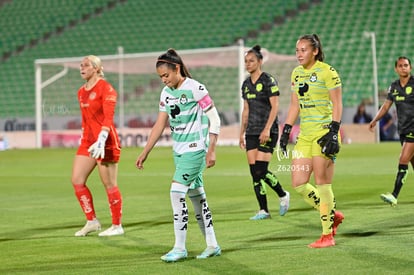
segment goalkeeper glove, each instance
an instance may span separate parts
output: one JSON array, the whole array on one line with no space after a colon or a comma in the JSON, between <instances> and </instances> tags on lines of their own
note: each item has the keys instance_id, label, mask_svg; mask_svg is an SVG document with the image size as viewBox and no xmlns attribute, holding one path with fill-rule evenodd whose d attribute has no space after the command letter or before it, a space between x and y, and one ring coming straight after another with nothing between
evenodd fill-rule
<instances>
[{"instance_id":1,"label":"goalkeeper glove","mask_svg":"<svg viewBox=\"0 0 414 275\"><path fill-rule=\"evenodd\" d=\"M108 137L108 131L104 130L100 130L102 131L99 133L97 141L89 147L88 152L89 152L91 157L97 159L101 158L102 159L104 158L105 154L105 143Z\"/></svg>"},{"instance_id":2,"label":"goalkeeper glove","mask_svg":"<svg viewBox=\"0 0 414 275\"><path fill-rule=\"evenodd\" d=\"M328 126L329 132L327 133L319 139L318 139L317 143L322 147L321 152L325 155L330 158L332 158L338 153L340 148L338 138L338 134L340 127L340 122L332 121Z\"/></svg>"},{"instance_id":3,"label":"goalkeeper glove","mask_svg":"<svg viewBox=\"0 0 414 275\"><path fill-rule=\"evenodd\" d=\"M282 150L282 151L286 156L287 152L287 146L289 141L289 137L292 129L292 126L288 124L285 124L283 130L280 140L280 146Z\"/></svg>"}]
</instances>

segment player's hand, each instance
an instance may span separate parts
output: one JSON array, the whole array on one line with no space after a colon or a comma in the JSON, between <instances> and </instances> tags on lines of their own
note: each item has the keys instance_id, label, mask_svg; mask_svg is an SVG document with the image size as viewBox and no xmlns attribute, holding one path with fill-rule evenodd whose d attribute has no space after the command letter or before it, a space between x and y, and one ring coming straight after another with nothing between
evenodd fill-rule
<instances>
[{"instance_id":1,"label":"player's hand","mask_svg":"<svg viewBox=\"0 0 414 275\"><path fill-rule=\"evenodd\" d=\"M374 130L376 125L376 121L374 120L372 120L369 124L369 129L372 133Z\"/></svg>"},{"instance_id":2,"label":"player's hand","mask_svg":"<svg viewBox=\"0 0 414 275\"><path fill-rule=\"evenodd\" d=\"M105 156L105 143L108 137L108 131L104 130L102 130L98 136L98 137L97 141L88 148L88 152L89 152L91 157L97 159L103 159Z\"/></svg>"},{"instance_id":3,"label":"player's hand","mask_svg":"<svg viewBox=\"0 0 414 275\"><path fill-rule=\"evenodd\" d=\"M285 124L280 139L279 143L283 153L286 155L287 153L287 146L289 142L289 139L292 128L292 126L288 124Z\"/></svg>"},{"instance_id":4,"label":"player's hand","mask_svg":"<svg viewBox=\"0 0 414 275\"><path fill-rule=\"evenodd\" d=\"M244 136L241 135L239 139L239 146L241 149L245 149L246 147L245 143L245 139Z\"/></svg>"},{"instance_id":5,"label":"player's hand","mask_svg":"<svg viewBox=\"0 0 414 275\"><path fill-rule=\"evenodd\" d=\"M330 158L333 158L339 151L340 147L338 138L338 134L340 127L340 123L335 121L333 121L329 124L328 129L329 127L329 132L327 133L319 139L318 139L317 143L322 147L321 152L325 155Z\"/></svg>"},{"instance_id":6,"label":"player's hand","mask_svg":"<svg viewBox=\"0 0 414 275\"><path fill-rule=\"evenodd\" d=\"M138 157L136 161L136 167L141 170L144 169L143 163L144 163L147 157L147 154L141 153Z\"/></svg>"},{"instance_id":7,"label":"player's hand","mask_svg":"<svg viewBox=\"0 0 414 275\"><path fill-rule=\"evenodd\" d=\"M208 151L206 155L206 167L209 168L213 167L215 165L216 161L216 155L214 151Z\"/></svg>"}]
</instances>

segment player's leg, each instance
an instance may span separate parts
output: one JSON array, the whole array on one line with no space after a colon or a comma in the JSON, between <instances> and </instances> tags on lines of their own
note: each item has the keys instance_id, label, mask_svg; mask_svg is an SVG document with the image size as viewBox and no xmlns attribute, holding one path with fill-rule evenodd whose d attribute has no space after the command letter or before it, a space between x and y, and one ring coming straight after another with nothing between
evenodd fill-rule
<instances>
[{"instance_id":1,"label":"player's leg","mask_svg":"<svg viewBox=\"0 0 414 275\"><path fill-rule=\"evenodd\" d=\"M180 155L174 154L175 171L170 191L170 196L173 213L173 217L175 241L173 249L161 257L162 260L168 262L173 262L187 258L186 240L188 225L188 208L186 200L186 196L191 184L198 178L201 169L205 167L205 151L198 151L200 152L185 153Z\"/></svg>"},{"instance_id":2,"label":"player's leg","mask_svg":"<svg viewBox=\"0 0 414 275\"><path fill-rule=\"evenodd\" d=\"M73 164L71 180L74 188L75 194L78 200L82 210L86 217L87 221L84 227L80 230L75 233L75 236L85 236L89 233L95 231L100 230L101 226L99 222L96 218L96 215L94 207L92 194L86 184L88 178L90 174L96 166L96 160L88 156L77 154L74 159Z\"/></svg>"},{"instance_id":3,"label":"player's leg","mask_svg":"<svg viewBox=\"0 0 414 275\"><path fill-rule=\"evenodd\" d=\"M295 190L304 200L307 203L314 208L318 210L319 208L319 195L318 191L314 186L309 183L310 177L313 171L312 160L312 149L311 145L307 140L300 136L299 136L296 144L292 152L291 176L292 182L292 186Z\"/></svg>"},{"instance_id":4,"label":"player's leg","mask_svg":"<svg viewBox=\"0 0 414 275\"><path fill-rule=\"evenodd\" d=\"M257 135L246 135L245 139L246 141L246 153L251 175L253 183L253 188L257 201L259 205L259 210L256 215L249 218L252 220L258 220L270 218L270 214L268 212L266 192L266 186L260 182L260 176L258 176L258 169L256 164L256 160L258 152L259 140Z\"/></svg>"},{"instance_id":5,"label":"player's leg","mask_svg":"<svg viewBox=\"0 0 414 275\"><path fill-rule=\"evenodd\" d=\"M279 208L279 213L281 216L285 215L288 210L290 201L290 196L289 192L285 191L279 181L276 175L271 172L268 168L273 153L277 143L278 138L278 134L272 134L268 142L264 144L260 144L258 148L258 152L256 158L256 165L264 166L257 170L263 171L262 170L266 171L265 175L261 175L261 182L265 181L264 182L271 187L272 190L276 192L279 198L280 203Z\"/></svg>"},{"instance_id":6,"label":"player's leg","mask_svg":"<svg viewBox=\"0 0 414 275\"><path fill-rule=\"evenodd\" d=\"M320 199L320 204L319 209L320 217L322 228L322 237L315 242L308 246L315 248L319 248L331 246L335 245L335 242L333 238L333 228L335 212L335 201L333 192L332 187L332 181L334 173L334 164L332 160L327 158L323 156L314 156L312 160L313 162L314 175L316 184Z\"/></svg>"},{"instance_id":7,"label":"player's leg","mask_svg":"<svg viewBox=\"0 0 414 275\"><path fill-rule=\"evenodd\" d=\"M112 223L110 227L104 231L99 234L99 236L113 236L120 235L124 234L124 230L122 226L121 220L122 216L122 205L123 203L122 196L117 183L118 167L118 162L105 162L101 161L103 162L98 162L98 168L100 177L106 191L112 219Z\"/></svg>"},{"instance_id":8,"label":"player's leg","mask_svg":"<svg viewBox=\"0 0 414 275\"><path fill-rule=\"evenodd\" d=\"M392 193L381 194L381 198L384 202L388 203L392 206L397 206L397 199L402 188L406 180L408 173L408 164L413 161L414 153L414 139L409 139L404 137L404 141L402 145L402 148L400 156L397 174L395 179L394 188Z\"/></svg>"},{"instance_id":9,"label":"player's leg","mask_svg":"<svg viewBox=\"0 0 414 275\"><path fill-rule=\"evenodd\" d=\"M201 254L196 257L199 259L204 259L209 257L221 255L221 249L217 242L214 229L212 215L210 208L209 208L204 188L202 184L201 174L198 181L195 185L200 187L196 187L193 189L189 189L188 194L192 202L195 211L195 215L201 231L205 238L207 247Z\"/></svg>"}]
</instances>

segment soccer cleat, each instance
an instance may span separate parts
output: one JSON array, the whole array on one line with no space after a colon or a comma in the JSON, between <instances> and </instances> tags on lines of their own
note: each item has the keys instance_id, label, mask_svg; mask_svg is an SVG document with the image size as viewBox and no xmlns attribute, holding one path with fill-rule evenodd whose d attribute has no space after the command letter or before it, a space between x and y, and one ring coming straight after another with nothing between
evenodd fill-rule
<instances>
[{"instance_id":1,"label":"soccer cleat","mask_svg":"<svg viewBox=\"0 0 414 275\"><path fill-rule=\"evenodd\" d=\"M91 232L97 231L101 230L101 226L100 222L96 219L91 221L88 220L84 227L80 230L75 233L76 238L77 237L81 237L85 236Z\"/></svg>"},{"instance_id":2,"label":"soccer cleat","mask_svg":"<svg viewBox=\"0 0 414 275\"><path fill-rule=\"evenodd\" d=\"M122 225L113 225L104 231L98 234L98 235L102 237L103 236L112 236L123 235L124 233L124 231Z\"/></svg>"},{"instance_id":3,"label":"soccer cleat","mask_svg":"<svg viewBox=\"0 0 414 275\"><path fill-rule=\"evenodd\" d=\"M388 203L393 207L395 207L397 204L397 200L391 193L387 193L385 194L381 194L380 197L384 202Z\"/></svg>"},{"instance_id":4,"label":"soccer cleat","mask_svg":"<svg viewBox=\"0 0 414 275\"><path fill-rule=\"evenodd\" d=\"M176 248L174 248L166 254L162 256L161 255L161 260L165 261L166 262L176 262L183 259L187 258L187 250L184 249L184 250Z\"/></svg>"},{"instance_id":5,"label":"soccer cleat","mask_svg":"<svg viewBox=\"0 0 414 275\"><path fill-rule=\"evenodd\" d=\"M314 242L308 245L308 247L313 248L324 248L332 246L335 246L335 241L333 237L333 234L331 233L332 234L322 235L321 238Z\"/></svg>"},{"instance_id":6,"label":"soccer cleat","mask_svg":"<svg viewBox=\"0 0 414 275\"><path fill-rule=\"evenodd\" d=\"M332 227L332 235L335 236L336 234L337 229L339 225L340 224L341 224L344 218L344 216L342 212L336 210L334 215L334 219Z\"/></svg>"},{"instance_id":7,"label":"soccer cleat","mask_svg":"<svg viewBox=\"0 0 414 275\"><path fill-rule=\"evenodd\" d=\"M284 216L287 212L289 208L290 198L290 193L287 191L285 191L286 195L283 197L279 198L280 202L280 207L279 212L280 216Z\"/></svg>"},{"instance_id":8,"label":"soccer cleat","mask_svg":"<svg viewBox=\"0 0 414 275\"><path fill-rule=\"evenodd\" d=\"M197 256L197 259L205 259L209 257L218 256L222 255L221 254L221 250L220 246L216 246L218 247L207 247L201 254Z\"/></svg>"},{"instance_id":9,"label":"soccer cleat","mask_svg":"<svg viewBox=\"0 0 414 275\"><path fill-rule=\"evenodd\" d=\"M250 220L258 220L269 219L271 217L270 214L263 210L259 210L261 211L258 211L256 215L251 217Z\"/></svg>"}]
</instances>

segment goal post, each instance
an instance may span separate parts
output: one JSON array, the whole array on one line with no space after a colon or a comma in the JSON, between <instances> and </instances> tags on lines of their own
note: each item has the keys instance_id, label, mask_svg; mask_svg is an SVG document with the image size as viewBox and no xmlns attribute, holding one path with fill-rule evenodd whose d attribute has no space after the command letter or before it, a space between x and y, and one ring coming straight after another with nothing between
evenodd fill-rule
<instances>
[{"instance_id":1,"label":"goal post","mask_svg":"<svg viewBox=\"0 0 414 275\"><path fill-rule=\"evenodd\" d=\"M105 77L114 87L118 92L118 103L116 108L115 123L120 131L127 128L151 127L158 112L158 102L160 92L163 86L155 70L156 58L164 52L130 53L124 53L120 46L116 55L98 55L102 61ZM72 130L80 130L80 113L77 98L77 91L83 82L79 74L79 66L83 57L69 57L65 58L39 59L34 61L35 71L36 148L42 148L45 143L44 138L46 133ZM246 76L244 65L244 55L247 49L241 39L237 45L224 47L182 50L176 49L195 79L206 85L216 104L225 126L239 123L242 104L240 89L242 83ZM289 92L290 80L286 81L296 62L295 56L280 55L263 50L265 64L263 70L273 74L279 82L279 87L287 98ZM281 95L282 106L284 100Z\"/></svg>"}]
</instances>

